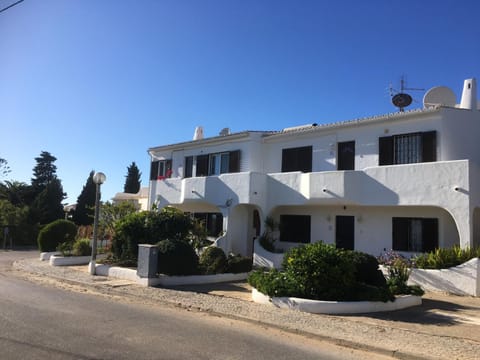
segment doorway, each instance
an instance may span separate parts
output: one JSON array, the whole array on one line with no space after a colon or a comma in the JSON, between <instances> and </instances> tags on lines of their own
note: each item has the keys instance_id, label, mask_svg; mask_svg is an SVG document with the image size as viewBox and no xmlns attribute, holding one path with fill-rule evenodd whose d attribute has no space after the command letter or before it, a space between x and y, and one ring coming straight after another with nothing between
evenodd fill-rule
<instances>
[{"instance_id":1,"label":"doorway","mask_svg":"<svg viewBox=\"0 0 480 360\"><path fill-rule=\"evenodd\" d=\"M336 247L347 250L354 250L354 230L355 220L354 222L355 216L336 216L336 226L335 239Z\"/></svg>"}]
</instances>

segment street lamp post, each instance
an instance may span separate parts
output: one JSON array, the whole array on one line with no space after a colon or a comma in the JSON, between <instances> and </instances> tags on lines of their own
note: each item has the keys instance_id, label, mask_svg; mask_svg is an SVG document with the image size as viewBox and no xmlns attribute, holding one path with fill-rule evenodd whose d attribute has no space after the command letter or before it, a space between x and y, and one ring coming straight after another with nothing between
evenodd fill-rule
<instances>
[{"instance_id":1,"label":"street lamp post","mask_svg":"<svg viewBox=\"0 0 480 360\"><path fill-rule=\"evenodd\" d=\"M91 260L89 264L89 271L91 275L95 275L97 248L98 225L100 208L99 209L100 201L100 186L104 183L106 179L106 175L101 172L96 172L93 177L93 181L96 185L96 189L95 210L94 217L93 238L92 249Z\"/></svg>"}]
</instances>

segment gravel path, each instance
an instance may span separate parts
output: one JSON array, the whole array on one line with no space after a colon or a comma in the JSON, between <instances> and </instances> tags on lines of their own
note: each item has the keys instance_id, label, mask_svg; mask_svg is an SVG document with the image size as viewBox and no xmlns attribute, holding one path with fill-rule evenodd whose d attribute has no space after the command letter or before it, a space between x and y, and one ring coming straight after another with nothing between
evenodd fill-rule
<instances>
[{"instance_id":1,"label":"gravel path","mask_svg":"<svg viewBox=\"0 0 480 360\"><path fill-rule=\"evenodd\" d=\"M367 321L362 321L362 317L346 317L310 314L292 310L280 309L235 298L216 296L200 293L159 288L143 287L124 280L112 280L106 277L92 276L85 272L65 267L53 267L36 259L23 259L15 262L14 266L19 276L27 277L35 281L52 282L52 278L63 287L79 287L85 291L89 291L125 301L167 305L229 317L258 324L262 324L331 341L337 344L374 351L400 358L411 359L480 359L480 342L455 336L448 336L429 333L428 329L404 329L395 322L376 321L370 317Z\"/></svg>"}]
</instances>

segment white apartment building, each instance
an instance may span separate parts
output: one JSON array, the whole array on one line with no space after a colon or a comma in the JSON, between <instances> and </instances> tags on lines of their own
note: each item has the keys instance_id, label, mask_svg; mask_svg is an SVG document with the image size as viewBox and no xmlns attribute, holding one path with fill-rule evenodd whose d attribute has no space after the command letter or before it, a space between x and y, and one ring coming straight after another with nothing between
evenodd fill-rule
<instances>
[{"instance_id":1,"label":"white apartment building","mask_svg":"<svg viewBox=\"0 0 480 360\"><path fill-rule=\"evenodd\" d=\"M264 219L271 217L281 224L276 247L286 249L299 244L320 241L377 255L391 249L410 254L458 244L467 247L480 244L480 113L477 106L476 80L465 80L461 101L458 105L452 91L444 87L433 88L425 96L423 109L389 114L337 123L302 126L275 131L246 131L232 134L225 128L219 136L208 138L196 133L195 140L150 148L151 172L149 191L149 207L155 204L159 208L173 206L205 220L210 234L222 237L221 245L226 251L252 256L253 240L265 230Z\"/></svg>"}]
</instances>

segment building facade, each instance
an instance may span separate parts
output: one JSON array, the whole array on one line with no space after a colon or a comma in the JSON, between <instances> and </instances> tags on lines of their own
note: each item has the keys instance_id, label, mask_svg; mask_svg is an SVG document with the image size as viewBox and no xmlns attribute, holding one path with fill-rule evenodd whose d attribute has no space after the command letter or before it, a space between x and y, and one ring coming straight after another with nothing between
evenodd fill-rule
<instances>
[{"instance_id":1,"label":"building facade","mask_svg":"<svg viewBox=\"0 0 480 360\"><path fill-rule=\"evenodd\" d=\"M284 129L280 131L247 131L231 134L225 128L219 136L208 138L197 136L195 140L150 148L148 152L152 159L149 192L149 208L172 206L191 213L205 221L210 235L221 237L221 245L226 251L252 256L253 240L265 231L264 221L268 216L280 224L275 247L286 249L299 244L320 241L377 255L391 249L408 254L423 252L439 247L449 247L455 244L465 247L480 245L480 113L477 108L475 79L466 80L460 104L452 104L451 99L442 92L431 92L423 109L323 125L315 124Z\"/></svg>"}]
</instances>

